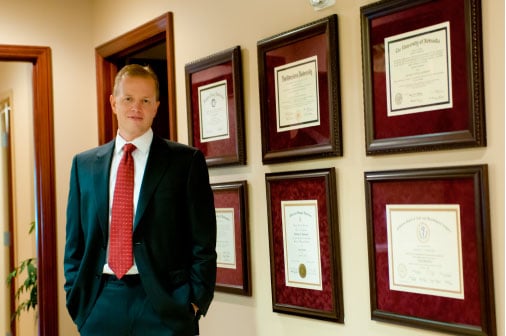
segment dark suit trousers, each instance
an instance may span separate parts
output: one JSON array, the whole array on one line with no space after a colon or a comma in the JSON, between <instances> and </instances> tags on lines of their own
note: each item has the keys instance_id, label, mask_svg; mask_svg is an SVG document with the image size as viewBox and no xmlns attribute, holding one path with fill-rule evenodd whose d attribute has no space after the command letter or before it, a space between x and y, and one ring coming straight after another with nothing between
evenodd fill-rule
<instances>
[{"instance_id":1,"label":"dark suit trousers","mask_svg":"<svg viewBox=\"0 0 506 336\"><path fill-rule=\"evenodd\" d=\"M103 288L89 316L80 330L80 334L84 336L108 336L112 335L119 336L135 335L150 336L177 336L160 318L158 314L154 311L148 299L138 276L125 276L124 280L118 280L116 277L104 275L103 284Z\"/></svg>"}]
</instances>

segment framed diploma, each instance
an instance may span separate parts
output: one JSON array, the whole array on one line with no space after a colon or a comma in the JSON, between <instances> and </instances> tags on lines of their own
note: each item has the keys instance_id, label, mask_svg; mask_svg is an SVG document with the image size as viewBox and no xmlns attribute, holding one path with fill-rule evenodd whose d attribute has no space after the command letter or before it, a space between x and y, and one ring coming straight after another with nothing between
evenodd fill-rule
<instances>
[{"instance_id":1,"label":"framed diploma","mask_svg":"<svg viewBox=\"0 0 506 336\"><path fill-rule=\"evenodd\" d=\"M366 142L366 153L370 155L486 146L481 29L481 0L385 0L361 7L363 77Z\"/></svg>"},{"instance_id":2,"label":"framed diploma","mask_svg":"<svg viewBox=\"0 0 506 336\"><path fill-rule=\"evenodd\" d=\"M260 98L262 145L262 158L264 163L284 162L311 158L342 155L338 55L337 15L333 15L257 42Z\"/></svg>"},{"instance_id":3,"label":"framed diploma","mask_svg":"<svg viewBox=\"0 0 506 336\"><path fill-rule=\"evenodd\" d=\"M462 335L497 336L496 328L488 194L487 165L470 166L369 172L365 172L365 180L370 278L371 311L372 319Z\"/></svg>"},{"instance_id":4,"label":"framed diploma","mask_svg":"<svg viewBox=\"0 0 506 336\"><path fill-rule=\"evenodd\" d=\"M267 199L269 218L270 261L273 311L344 323L342 292L339 233L337 218L336 181L334 168L316 170L266 174Z\"/></svg>"},{"instance_id":5,"label":"framed diploma","mask_svg":"<svg viewBox=\"0 0 506 336\"><path fill-rule=\"evenodd\" d=\"M250 262L248 218L247 197L247 181L237 181L235 182L217 183L211 185L213 191L215 204L217 227L217 242L216 246L217 258L217 266L216 289L218 291L248 296L251 296L251 281Z\"/></svg>"},{"instance_id":6,"label":"framed diploma","mask_svg":"<svg viewBox=\"0 0 506 336\"><path fill-rule=\"evenodd\" d=\"M185 65L189 138L189 144L200 149L205 155L208 166L238 165L246 163L246 152L245 148L242 76L241 51L239 45Z\"/></svg>"}]
</instances>

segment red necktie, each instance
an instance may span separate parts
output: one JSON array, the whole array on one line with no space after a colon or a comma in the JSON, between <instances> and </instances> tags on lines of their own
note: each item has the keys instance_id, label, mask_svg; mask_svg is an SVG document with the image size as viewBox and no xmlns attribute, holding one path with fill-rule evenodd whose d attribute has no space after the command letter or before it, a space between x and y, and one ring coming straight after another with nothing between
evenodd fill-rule
<instances>
[{"instance_id":1,"label":"red necktie","mask_svg":"<svg viewBox=\"0 0 506 336\"><path fill-rule=\"evenodd\" d=\"M118 168L112 207L110 236L109 247L109 266L114 272L117 278L122 278L125 273L133 266L132 246L133 214L134 167L134 161L131 153L137 148L132 144L126 144L123 148L123 156Z\"/></svg>"}]
</instances>

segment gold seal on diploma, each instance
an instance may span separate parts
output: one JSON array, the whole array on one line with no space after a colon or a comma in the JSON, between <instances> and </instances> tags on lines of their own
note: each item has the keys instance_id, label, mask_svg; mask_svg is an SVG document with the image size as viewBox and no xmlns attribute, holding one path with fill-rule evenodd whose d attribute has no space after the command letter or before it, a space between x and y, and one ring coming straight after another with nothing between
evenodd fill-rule
<instances>
[{"instance_id":1,"label":"gold seal on diploma","mask_svg":"<svg viewBox=\"0 0 506 336\"><path fill-rule=\"evenodd\" d=\"M299 274L301 278L305 278L307 274L307 270L305 265L304 264L300 264L299 267Z\"/></svg>"}]
</instances>

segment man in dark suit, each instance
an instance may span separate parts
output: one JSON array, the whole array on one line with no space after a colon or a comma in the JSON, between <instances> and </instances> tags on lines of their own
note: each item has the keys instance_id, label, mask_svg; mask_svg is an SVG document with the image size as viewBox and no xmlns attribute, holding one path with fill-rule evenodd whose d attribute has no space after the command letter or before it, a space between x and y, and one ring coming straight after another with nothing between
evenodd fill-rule
<instances>
[{"instance_id":1,"label":"man in dark suit","mask_svg":"<svg viewBox=\"0 0 506 336\"><path fill-rule=\"evenodd\" d=\"M158 80L150 68L137 65L127 65L118 72L110 102L118 121L118 132L115 140L77 155L73 158L67 209L66 238L64 261L65 285L67 308L82 335L151 335L184 336L198 334L198 318L206 313L213 297L216 274L216 220L212 193L205 158L199 150L161 138L153 134L151 126L159 104ZM133 255L125 272L113 271L111 259L111 215L114 211L113 197L124 144L133 144L134 175L133 179L133 218L127 246Z\"/></svg>"}]
</instances>

